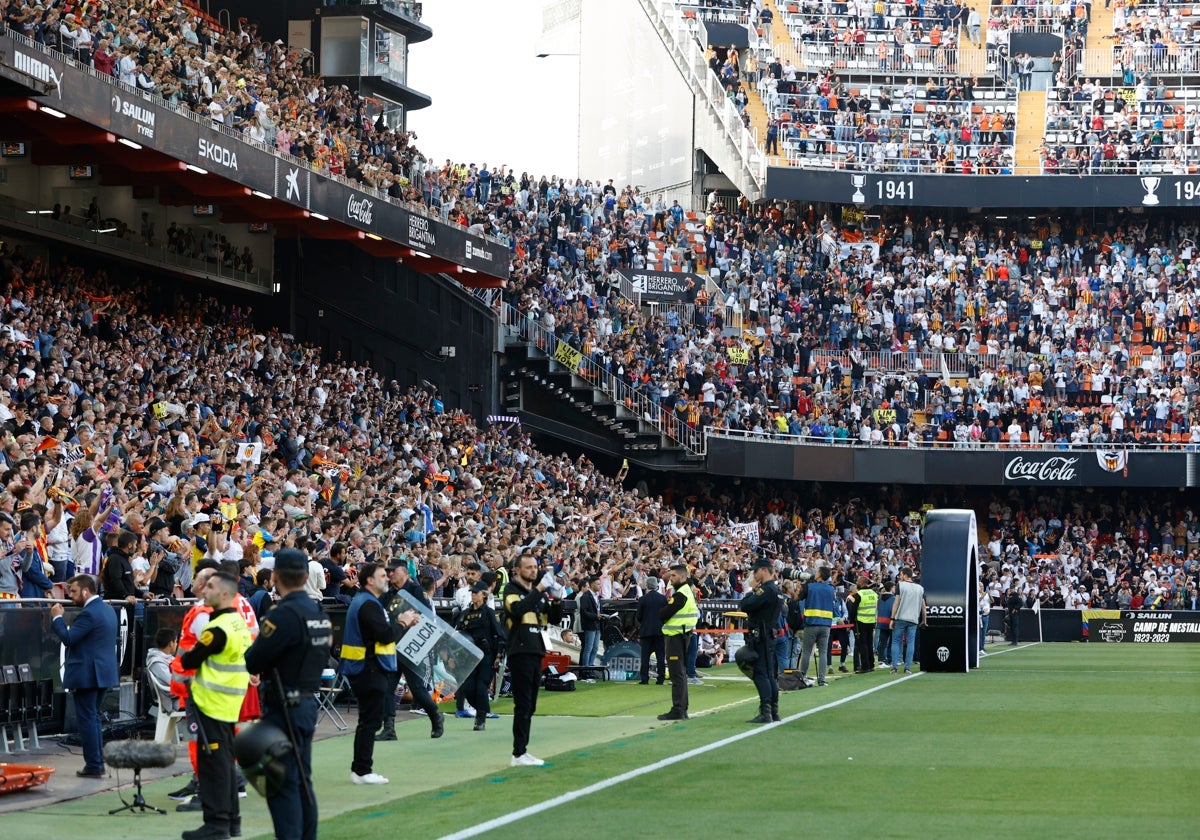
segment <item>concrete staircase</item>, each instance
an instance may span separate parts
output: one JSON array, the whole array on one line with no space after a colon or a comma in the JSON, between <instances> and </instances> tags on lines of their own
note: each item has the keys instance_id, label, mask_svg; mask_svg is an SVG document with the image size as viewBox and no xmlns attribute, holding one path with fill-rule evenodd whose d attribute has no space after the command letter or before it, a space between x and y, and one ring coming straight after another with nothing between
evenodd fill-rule
<instances>
[{"instance_id":1,"label":"concrete staircase","mask_svg":"<svg viewBox=\"0 0 1200 840\"><path fill-rule=\"evenodd\" d=\"M967 36L965 27L959 42L959 49L966 55L984 52L986 44L986 36L990 5L989 0L967 0L966 6L978 10L982 17L982 23L980 29L980 46L974 46Z\"/></svg>"},{"instance_id":2,"label":"concrete staircase","mask_svg":"<svg viewBox=\"0 0 1200 840\"><path fill-rule=\"evenodd\" d=\"M1114 9L1105 7L1102 3L1094 2L1092 6L1091 17L1086 44L1085 63L1081 73L1086 76L1106 78L1111 76L1114 71L1111 58L1111 52L1114 41L1104 39L1113 33L1114 19Z\"/></svg>"},{"instance_id":3,"label":"concrete staircase","mask_svg":"<svg viewBox=\"0 0 1200 840\"><path fill-rule=\"evenodd\" d=\"M1017 173L1027 175L1040 174L1040 158L1039 151L1044 137L1045 121L1046 95L1045 91L1021 91L1018 96L1017 133L1015 140L1015 161Z\"/></svg>"}]
</instances>

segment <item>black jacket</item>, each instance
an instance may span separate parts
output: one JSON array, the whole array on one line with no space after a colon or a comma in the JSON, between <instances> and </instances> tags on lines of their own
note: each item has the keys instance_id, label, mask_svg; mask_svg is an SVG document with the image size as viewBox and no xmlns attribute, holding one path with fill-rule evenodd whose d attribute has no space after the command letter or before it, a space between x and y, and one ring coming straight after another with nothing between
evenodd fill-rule
<instances>
[{"instance_id":1,"label":"black jacket","mask_svg":"<svg viewBox=\"0 0 1200 840\"><path fill-rule=\"evenodd\" d=\"M457 628L467 635L484 654L485 658L499 654L506 646L506 636L492 607L486 603L478 609L471 605L463 612L458 621Z\"/></svg>"},{"instance_id":2,"label":"black jacket","mask_svg":"<svg viewBox=\"0 0 1200 840\"><path fill-rule=\"evenodd\" d=\"M505 620L508 656L527 654L541 656L547 652L542 640L541 630L547 628L552 621L557 623L561 616L561 604L550 600L546 594L535 587L529 589L513 578L506 586L503 593Z\"/></svg>"},{"instance_id":3,"label":"black jacket","mask_svg":"<svg viewBox=\"0 0 1200 840\"><path fill-rule=\"evenodd\" d=\"M667 604L667 597L658 591L646 592L639 600L636 614L639 637L643 638L661 635L663 623L659 613Z\"/></svg>"},{"instance_id":4,"label":"black jacket","mask_svg":"<svg viewBox=\"0 0 1200 840\"><path fill-rule=\"evenodd\" d=\"M774 637L779 626L779 615L781 607L778 589L773 580L768 580L745 595L740 602L740 609L747 614L747 626L761 640L770 639Z\"/></svg>"},{"instance_id":5,"label":"black jacket","mask_svg":"<svg viewBox=\"0 0 1200 840\"><path fill-rule=\"evenodd\" d=\"M105 561L102 576L103 598L110 600L122 600L130 596L139 595L134 583L133 570L129 557L121 550L115 547L109 551Z\"/></svg>"},{"instance_id":6,"label":"black jacket","mask_svg":"<svg viewBox=\"0 0 1200 840\"><path fill-rule=\"evenodd\" d=\"M580 618L580 627L582 631L597 631L601 629L599 595L586 588L577 598Z\"/></svg>"}]
</instances>

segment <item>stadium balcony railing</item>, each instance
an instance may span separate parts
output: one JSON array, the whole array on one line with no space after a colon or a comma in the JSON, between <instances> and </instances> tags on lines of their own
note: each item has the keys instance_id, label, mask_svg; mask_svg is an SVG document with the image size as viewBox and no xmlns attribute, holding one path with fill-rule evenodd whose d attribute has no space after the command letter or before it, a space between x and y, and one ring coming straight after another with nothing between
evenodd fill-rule
<instances>
[{"instance_id":1,"label":"stadium balcony railing","mask_svg":"<svg viewBox=\"0 0 1200 840\"><path fill-rule=\"evenodd\" d=\"M962 159L977 163L984 159L986 167L1008 168L1012 166L1014 132L991 124L1017 112L1015 102L931 102L915 102L912 113L904 113L899 106L857 126L848 113L794 108L782 110L779 116L787 115L780 128L781 143L787 157L794 165L825 168L843 168L850 161L874 161L873 168L880 171L918 172L935 169L936 162L931 153L926 163L918 152L932 143L954 148L958 172L962 171ZM874 140L866 139L868 129L885 123L887 138L880 137L876 127ZM970 140L964 140L961 133L964 119L973 126ZM836 122L839 113L844 114L842 123ZM998 156L990 151L999 148ZM981 124L988 120L987 129Z\"/></svg>"},{"instance_id":2,"label":"stadium balcony railing","mask_svg":"<svg viewBox=\"0 0 1200 840\"><path fill-rule=\"evenodd\" d=\"M1163 43L1153 44L1143 41L1113 45L1110 51L1095 49L1099 53L1109 52L1112 71L1120 76L1128 69L1132 71L1135 77L1143 73L1174 75L1200 75L1200 43ZM1079 62L1073 62L1068 69L1074 72L1080 72ZM1093 62L1085 62L1082 72L1090 74L1089 65L1095 66ZM1104 61L1104 57L1098 57L1099 61Z\"/></svg>"},{"instance_id":3,"label":"stadium balcony railing","mask_svg":"<svg viewBox=\"0 0 1200 840\"><path fill-rule=\"evenodd\" d=\"M653 426L658 432L693 454L703 454L703 430L689 426L674 415L661 409L655 395L630 383L599 365L584 348L573 347L544 326L529 313L506 304L501 311L503 326L509 333L534 344L544 353L571 374L604 393L617 404ZM573 367L564 359L578 358ZM572 352L560 352L561 345L567 347Z\"/></svg>"},{"instance_id":4,"label":"stadium balcony railing","mask_svg":"<svg viewBox=\"0 0 1200 840\"><path fill-rule=\"evenodd\" d=\"M451 219L431 210L425 205L399 200L367 184L344 176L326 172L313 166L312 162L279 150L276 144L256 141L246 134L234 130L203 115L173 104L156 94L151 94L121 82L118 78L97 72L92 66L79 62L72 54L49 49L44 45L10 29L7 34L27 49L44 53L50 53L79 72L86 73L116 89L124 91L127 95L152 101L156 106L167 109L228 136L232 139L263 150L288 163L312 171L313 175L343 184L375 199L402 207L411 212L442 224L449 225L465 230L464 226ZM487 233L479 235L506 251L509 245Z\"/></svg>"},{"instance_id":5,"label":"stadium balcony railing","mask_svg":"<svg viewBox=\"0 0 1200 840\"><path fill-rule=\"evenodd\" d=\"M747 442L776 444L782 446L816 446L879 450L916 448L961 452L965 450L980 451L1006 451L1076 452L1134 448L1140 450L1177 451L1200 452L1200 438L1187 433L1165 433L1162 443L1149 439L1126 443L1101 442L1072 443L1047 440L1031 443L1027 432L1023 433L1021 442L955 441L941 431L932 439L911 443L905 439L880 442L864 442L855 437L840 439L830 437L708 427L705 431L705 437Z\"/></svg>"},{"instance_id":6,"label":"stadium balcony railing","mask_svg":"<svg viewBox=\"0 0 1200 840\"><path fill-rule=\"evenodd\" d=\"M1065 30L1069 15L1061 11L1057 3L1028 4L997 3L993 0L985 24L989 28L1007 29L1008 32L1061 34Z\"/></svg>"},{"instance_id":7,"label":"stadium balcony railing","mask_svg":"<svg viewBox=\"0 0 1200 840\"><path fill-rule=\"evenodd\" d=\"M747 9L743 8L714 6L697 3L679 2L678 8L685 18L692 20L743 25L750 24L750 15Z\"/></svg>"},{"instance_id":8,"label":"stadium balcony railing","mask_svg":"<svg viewBox=\"0 0 1200 840\"><path fill-rule=\"evenodd\" d=\"M1048 96L1046 112L1045 144L1050 147L1060 147L1089 155L1098 145L1098 133L1106 129L1128 128L1134 135L1133 145L1141 146L1141 137L1161 138L1151 144L1155 157L1135 161L1115 159L1105 161L1099 170L1089 167L1090 174L1144 174L1169 171L1179 174L1195 174L1200 160L1200 148L1186 141L1188 132L1200 130L1200 88L1169 90L1170 98L1126 102L1124 113L1127 117L1119 122L1112 108L1113 102L1124 94L1122 90L1106 90L1104 114L1096 114L1091 100L1063 100ZM1175 158L1176 149L1182 149L1183 158ZM1127 88L1123 91L1132 94L1132 90Z\"/></svg>"},{"instance_id":9,"label":"stadium balcony railing","mask_svg":"<svg viewBox=\"0 0 1200 840\"><path fill-rule=\"evenodd\" d=\"M877 74L914 74L924 76L978 76L995 72L996 67L988 63L986 54L978 50L966 50L922 43L898 45L882 39L860 45L822 42L802 42L798 48L806 69L832 69L844 75Z\"/></svg>"}]
</instances>

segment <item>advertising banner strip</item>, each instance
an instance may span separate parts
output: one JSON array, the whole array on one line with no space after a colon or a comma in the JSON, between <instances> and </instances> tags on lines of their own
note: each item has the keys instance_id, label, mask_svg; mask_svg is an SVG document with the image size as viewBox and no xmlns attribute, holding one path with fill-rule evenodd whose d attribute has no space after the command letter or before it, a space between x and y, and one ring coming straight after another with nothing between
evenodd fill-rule
<instances>
[{"instance_id":1,"label":"advertising banner strip","mask_svg":"<svg viewBox=\"0 0 1200 840\"><path fill-rule=\"evenodd\" d=\"M797 438L763 437L710 436L707 441L707 469L716 474L769 479L834 481L838 482L959 485L965 482L988 486L1109 487L1193 487L1198 471L1188 466L1197 454L1178 450L1106 450L1010 449L998 444L985 449L959 449L950 447L833 445L814 441L799 443Z\"/></svg>"},{"instance_id":2,"label":"advertising banner strip","mask_svg":"<svg viewBox=\"0 0 1200 840\"><path fill-rule=\"evenodd\" d=\"M265 147L255 145L201 117L192 117L169 108L163 101L80 68L40 45L0 33L0 63L54 86L54 92L43 101L70 116L274 198L450 262L492 277L507 278L510 254L505 247L440 219L436 214L425 215L330 178Z\"/></svg>"},{"instance_id":3,"label":"advertising banner strip","mask_svg":"<svg viewBox=\"0 0 1200 840\"><path fill-rule=\"evenodd\" d=\"M847 170L821 170L798 167L769 167L764 194L769 198L873 206L1018 208L1105 207L1186 207L1200 205L1200 177L1174 174L1074 176L1060 175L1017 176L1013 175L970 176L964 175L933 175L899 172L858 172Z\"/></svg>"},{"instance_id":4,"label":"advertising banner strip","mask_svg":"<svg viewBox=\"0 0 1200 840\"><path fill-rule=\"evenodd\" d=\"M1088 623L1090 641L1097 643L1177 643L1181 642L1200 643L1200 612L1186 611L1121 611L1118 618L1091 618Z\"/></svg>"},{"instance_id":5,"label":"advertising banner strip","mask_svg":"<svg viewBox=\"0 0 1200 840\"><path fill-rule=\"evenodd\" d=\"M694 302L698 291L704 287L704 279L698 274L686 272L672 272L618 268L618 272L630 283L633 294L645 299L663 301Z\"/></svg>"}]
</instances>

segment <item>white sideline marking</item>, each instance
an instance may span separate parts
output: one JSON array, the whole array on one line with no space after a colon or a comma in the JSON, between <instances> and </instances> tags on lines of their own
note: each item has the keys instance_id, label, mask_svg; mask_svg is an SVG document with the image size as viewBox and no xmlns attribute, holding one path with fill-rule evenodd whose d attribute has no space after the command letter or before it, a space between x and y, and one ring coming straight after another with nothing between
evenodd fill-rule
<instances>
[{"instance_id":1,"label":"white sideline marking","mask_svg":"<svg viewBox=\"0 0 1200 840\"><path fill-rule=\"evenodd\" d=\"M874 693L921 676L925 672L917 672L909 676L903 676L838 700L791 715L775 723L760 725L737 734L608 778L579 789L565 793L541 802L442 837L440 840L464 840L541 813L589 795L593 794L695 757L764 733L789 723L826 710L832 709Z\"/></svg>"},{"instance_id":2,"label":"white sideline marking","mask_svg":"<svg viewBox=\"0 0 1200 840\"><path fill-rule=\"evenodd\" d=\"M1032 642L1015 646L1009 645L1000 650L987 652L986 656L989 657L1000 655L1018 650L1022 650L1040 644L1040 642ZM979 659L981 668L985 657L980 657Z\"/></svg>"}]
</instances>

